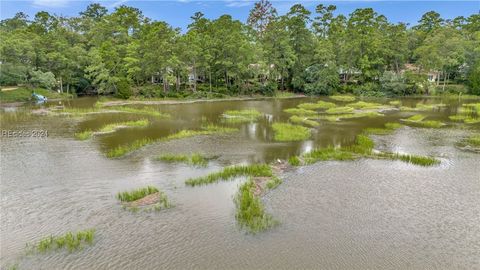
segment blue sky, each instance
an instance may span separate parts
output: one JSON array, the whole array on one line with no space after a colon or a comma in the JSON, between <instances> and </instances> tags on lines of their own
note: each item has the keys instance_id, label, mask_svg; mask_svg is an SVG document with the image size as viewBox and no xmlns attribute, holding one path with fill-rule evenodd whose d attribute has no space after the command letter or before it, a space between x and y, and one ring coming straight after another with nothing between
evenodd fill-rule
<instances>
[{"instance_id":1,"label":"blue sky","mask_svg":"<svg viewBox=\"0 0 480 270\"><path fill-rule=\"evenodd\" d=\"M47 11L54 14L68 16L76 16L80 12L85 9L88 4L99 1L111 11L117 6L122 4L139 8L144 15L155 20L163 20L175 27L186 28L190 21L190 16L197 11L203 12L207 18L216 18L223 14L229 14L242 21L246 21L249 12L255 1L245 0L193 0L159 1L150 0L138 1L128 0L96 1L74 0L0 0L0 19L10 18L16 13L21 11L27 14L32 18L37 11ZM345 1L285 1L273 0L272 2L280 14L285 14L294 3L301 3L306 7L313 11L316 5L320 3L327 4L333 4L337 6L336 14L343 14L347 15L358 8L371 7L379 13L385 15L392 22L403 22L415 24L426 11L434 10L441 14L443 18L453 18L459 16L469 16L480 12L480 0L462 1L404 1L400 0L392 1L367 0Z\"/></svg>"}]
</instances>

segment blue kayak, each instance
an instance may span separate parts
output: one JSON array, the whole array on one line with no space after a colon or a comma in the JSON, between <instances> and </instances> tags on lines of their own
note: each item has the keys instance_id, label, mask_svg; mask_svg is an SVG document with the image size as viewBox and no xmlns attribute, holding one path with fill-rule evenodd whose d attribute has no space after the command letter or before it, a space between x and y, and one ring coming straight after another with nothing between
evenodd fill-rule
<instances>
[{"instance_id":1,"label":"blue kayak","mask_svg":"<svg viewBox=\"0 0 480 270\"><path fill-rule=\"evenodd\" d=\"M47 97L34 93L32 93L32 96L35 100L40 101L47 101Z\"/></svg>"}]
</instances>

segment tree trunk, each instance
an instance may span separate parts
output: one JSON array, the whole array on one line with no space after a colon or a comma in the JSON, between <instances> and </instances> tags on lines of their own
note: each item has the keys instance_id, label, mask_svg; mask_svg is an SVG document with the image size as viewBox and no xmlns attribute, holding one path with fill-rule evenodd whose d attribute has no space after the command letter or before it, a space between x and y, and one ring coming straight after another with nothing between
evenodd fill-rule
<instances>
[{"instance_id":1,"label":"tree trunk","mask_svg":"<svg viewBox=\"0 0 480 270\"><path fill-rule=\"evenodd\" d=\"M445 89L446 82L448 75L448 73L444 72L444 80L442 90L444 93Z\"/></svg>"},{"instance_id":2,"label":"tree trunk","mask_svg":"<svg viewBox=\"0 0 480 270\"><path fill-rule=\"evenodd\" d=\"M193 91L196 92L197 88L197 80L196 67L196 63L194 59L193 64Z\"/></svg>"},{"instance_id":3,"label":"tree trunk","mask_svg":"<svg viewBox=\"0 0 480 270\"><path fill-rule=\"evenodd\" d=\"M180 89L180 76L178 72L177 71L176 82L176 90L179 91Z\"/></svg>"},{"instance_id":4,"label":"tree trunk","mask_svg":"<svg viewBox=\"0 0 480 270\"><path fill-rule=\"evenodd\" d=\"M212 79L211 68L209 71L209 91L212 92Z\"/></svg>"},{"instance_id":5,"label":"tree trunk","mask_svg":"<svg viewBox=\"0 0 480 270\"><path fill-rule=\"evenodd\" d=\"M154 75L151 75L151 84L154 84Z\"/></svg>"},{"instance_id":6,"label":"tree trunk","mask_svg":"<svg viewBox=\"0 0 480 270\"><path fill-rule=\"evenodd\" d=\"M60 92L63 93L63 81L61 76L60 79Z\"/></svg>"}]
</instances>

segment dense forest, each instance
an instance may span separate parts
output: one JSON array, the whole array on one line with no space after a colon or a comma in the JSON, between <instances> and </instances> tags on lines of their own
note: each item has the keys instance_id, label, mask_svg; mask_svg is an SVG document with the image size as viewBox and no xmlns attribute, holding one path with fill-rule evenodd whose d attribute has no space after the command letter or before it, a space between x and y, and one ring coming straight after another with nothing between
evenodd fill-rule
<instances>
[{"instance_id":1,"label":"dense forest","mask_svg":"<svg viewBox=\"0 0 480 270\"><path fill-rule=\"evenodd\" d=\"M144 16L140 10L129 6L119 6L111 13L99 4L91 4L77 17L63 17L39 11L32 20L22 12L0 22L1 86L24 85L80 94L112 94L124 98L136 95L147 97L160 97L202 93L213 93L233 95L273 94L279 89L314 95L326 95L337 92L369 96L421 94L433 94L446 92L480 94L480 14L446 20L434 11L424 14L415 26L389 22L386 17L369 8L358 9L347 16L335 14L336 6L319 4L313 13L300 4L293 5L285 15L279 16L270 2L263 0L254 5L245 24L226 14L216 19L208 19L200 12L193 14L187 29L174 28L165 22L152 20Z\"/></svg>"}]
</instances>

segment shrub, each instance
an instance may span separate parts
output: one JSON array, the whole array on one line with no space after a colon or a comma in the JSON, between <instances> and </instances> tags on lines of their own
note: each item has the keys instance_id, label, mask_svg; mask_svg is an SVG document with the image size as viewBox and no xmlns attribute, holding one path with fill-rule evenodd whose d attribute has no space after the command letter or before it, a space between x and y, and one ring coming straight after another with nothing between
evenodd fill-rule
<instances>
[{"instance_id":1,"label":"shrub","mask_svg":"<svg viewBox=\"0 0 480 270\"><path fill-rule=\"evenodd\" d=\"M316 64L307 68L304 74L305 78L304 90L306 94L313 95L330 95L338 86L340 82L337 69L333 62L328 64Z\"/></svg>"},{"instance_id":2,"label":"shrub","mask_svg":"<svg viewBox=\"0 0 480 270\"><path fill-rule=\"evenodd\" d=\"M33 86L38 87L40 87L48 89L52 89L56 84L56 80L54 74L51 72L44 72L37 70L38 71L33 71L30 73L31 77L30 82Z\"/></svg>"},{"instance_id":3,"label":"shrub","mask_svg":"<svg viewBox=\"0 0 480 270\"><path fill-rule=\"evenodd\" d=\"M116 96L123 99L127 99L133 95L133 92L130 86L130 82L125 78L123 78L119 80L116 85L117 89L117 93Z\"/></svg>"},{"instance_id":4,"label":"shrub","mask_svg":"<svg viewBox=\"0 0 480 270\"><path fill-rule=\"evenodd\" d=\"M387 71L383 73L383 74L380 78L381 91L388 96L405 95L406 93L406 86L404 77L400 74L391 71Z\"/></svg>"}]
</instances>

